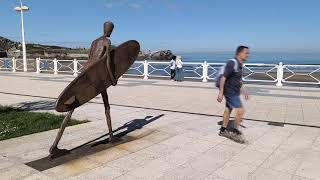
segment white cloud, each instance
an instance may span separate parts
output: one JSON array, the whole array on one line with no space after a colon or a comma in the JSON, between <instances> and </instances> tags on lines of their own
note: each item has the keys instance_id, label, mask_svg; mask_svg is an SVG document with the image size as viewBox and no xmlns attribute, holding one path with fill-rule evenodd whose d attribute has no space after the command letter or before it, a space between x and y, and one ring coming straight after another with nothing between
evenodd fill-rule
<instances>
[{"instance_id":1,"label":"white cloud","mask_svg":"<svg viewBox=\"0 0 320 180\"><path fill-rule=\"evenodd\" d=\"M104 6L107 8L125 7L126 7L134 9L138 9L142 8L145 3L143 2L145 1L139 0L106 0Z\"/></svg>"},{"instance_id":2,"label":"white cloud","mask_svg":"<svg viewBox=\"0 0 320 180\"><path fill-rule=\"evenodd\" d=\"M142 8L142 4L138 3L130 3L129 6L130 8L137 9Z\"/></svg>"},{"instance_id":3,"label":"white cloud","mask_svg":"<svg viewBox=\"0 0 320 180\"><path fill-rule=\"evenodd\" d=\"M105 6L107 8L112 8L113 6L113 4L111 3L106 3Z\"/></svg>"}]
</instances>

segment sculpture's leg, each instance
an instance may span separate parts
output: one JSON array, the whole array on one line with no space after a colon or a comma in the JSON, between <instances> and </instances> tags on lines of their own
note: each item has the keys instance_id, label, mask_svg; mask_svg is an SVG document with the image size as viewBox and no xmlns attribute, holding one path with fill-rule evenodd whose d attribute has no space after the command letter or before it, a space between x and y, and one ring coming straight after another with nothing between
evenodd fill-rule
<instances>
[{"instance_id":1,"label":"sculpture's leg","mask_svg":"<svg viewBox=\"0 0 320 180\"><path fill-rule=\"evenodd\" d=\"M108 127L109 133L109 141L110 143L114 142L115 139L114 138L113 134L112 125L110 113L110 106L108 98L107 90L101 93L103 99L105 110L105 114Z\"/></svg>"},{"instance_id":2,"label":"sculpture's leg","mask_svg":"<svg viewBox=\"0 0 320 180\"><path fill-rule=\"evenodd\" d=\"M49 151L51 155L59 153L61 153L61 151L65 151L66 150L61 150L57 147L60 140L67 125L71 118L72 114L74 110L73 110L69 112L68 113L65 117L61 125L55 140Z\"/></svg>"}]
</instances>

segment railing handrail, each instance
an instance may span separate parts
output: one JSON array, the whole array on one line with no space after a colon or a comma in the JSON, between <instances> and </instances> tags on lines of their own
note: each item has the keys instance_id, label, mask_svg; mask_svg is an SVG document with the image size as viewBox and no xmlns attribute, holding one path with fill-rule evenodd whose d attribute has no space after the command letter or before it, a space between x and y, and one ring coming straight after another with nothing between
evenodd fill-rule
<instances>
[{"instance_id":1,"label":"railing handrail","mask_svg":"<svg viewBox=\"0 0 320 180\"><path fill-rule=\"evenodd\" d=\"M243 79L247 82L277 82L277 86L282 86L282 83L314 84L320 84L320 65L300 64L283 64L280 62L279 64L267 63L244 63L244 70L246 74ZM76 76L81 72L87 60L47 58L45 59L36 58L35 65L29 62L28 66L36 67L36 73L47 72L53 72L54 74L63 73L72 73ZM144 80L150 77L170 77L170 72L169 61L157 60L137 60L125 75L134 76L143 76ZM207 82L207 80L214 80L220 69L225 63L221 62L210 62L206 61L200 62L196 62L184 61L183 64L184 68L185 78L192 79L202 79L203 82ZM22 59L8 58L0 58L0 70L4 70L21 71L23 67L21 63ZM309 77L304 79L294 79L295 76L303 76ZM263 76L264 74L265 78L259 79L257 75Z\"/></svg>"}]
</instances>

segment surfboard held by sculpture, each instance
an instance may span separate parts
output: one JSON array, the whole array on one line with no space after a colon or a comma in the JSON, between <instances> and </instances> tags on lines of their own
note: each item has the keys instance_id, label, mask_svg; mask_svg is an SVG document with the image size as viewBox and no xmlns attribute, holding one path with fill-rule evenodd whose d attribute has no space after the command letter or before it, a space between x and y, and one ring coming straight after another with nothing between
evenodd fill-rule
<instances>
[{"instance_id":1,"label":"surfboard held by sculpture","mask_svg":"<svg viewBox=\"0 0 320 180\"><path fill-rule=\"evenodd\" d=\"M112 81L109 76L108 69L106 67L107 59L103 59L98 61L91 65L87 68L76 78L68 85L60 95L57 100L55 109L59 112L67 112L73 110L78 107L84 104L94 98L103 91L107 88L112 85ZM120 78L125 72L129 69L136 59L140 51L140 46L138 42L134 40L130 40L120 45L116 48L110 51L110 56L111 62L110 66L116 79Z\"/></svg>"}]
</instances>

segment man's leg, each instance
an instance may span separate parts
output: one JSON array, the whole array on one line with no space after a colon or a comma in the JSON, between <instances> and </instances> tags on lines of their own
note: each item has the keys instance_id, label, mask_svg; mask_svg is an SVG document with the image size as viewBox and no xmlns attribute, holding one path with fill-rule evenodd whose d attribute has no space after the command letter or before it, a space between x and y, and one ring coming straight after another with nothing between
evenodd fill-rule
<instances>
[{"instance_id":1,"label":"man's leg","mask_svg":"<svg viewBox=\"0 0 320 180\"><path fill-rule=\"evenodd\" d=\"M235 110L235 114L236 128L238 129L239 128L242 121L243 116L245 111L243 107L239 108L236 108Z\"/></svg>"},{"instance_id":2,"label":"man's leg","mask_svg":"<svg viewBox=\"0 0 320 180\"><path fill-rule=\"evenodd\" d=\"M108 127L109 133L109 142L113 142L114 138L112 129L112 125L110 113L110 106L108 98L107 90L105 91L104 91L101 93L103 100L105 108L105 114Z\"/></svg>"},{"instance_id":3,"label":"man's leg","mask_svg":"<svg viewBox=\"0 0 320 180\"><path fill-rule=\"evenodd\" d=\"M227 128L228 125L231 112L231 109L227 107L226 106L223 116L223 123L222 127Z\"/></svg>"}]
</instances>

